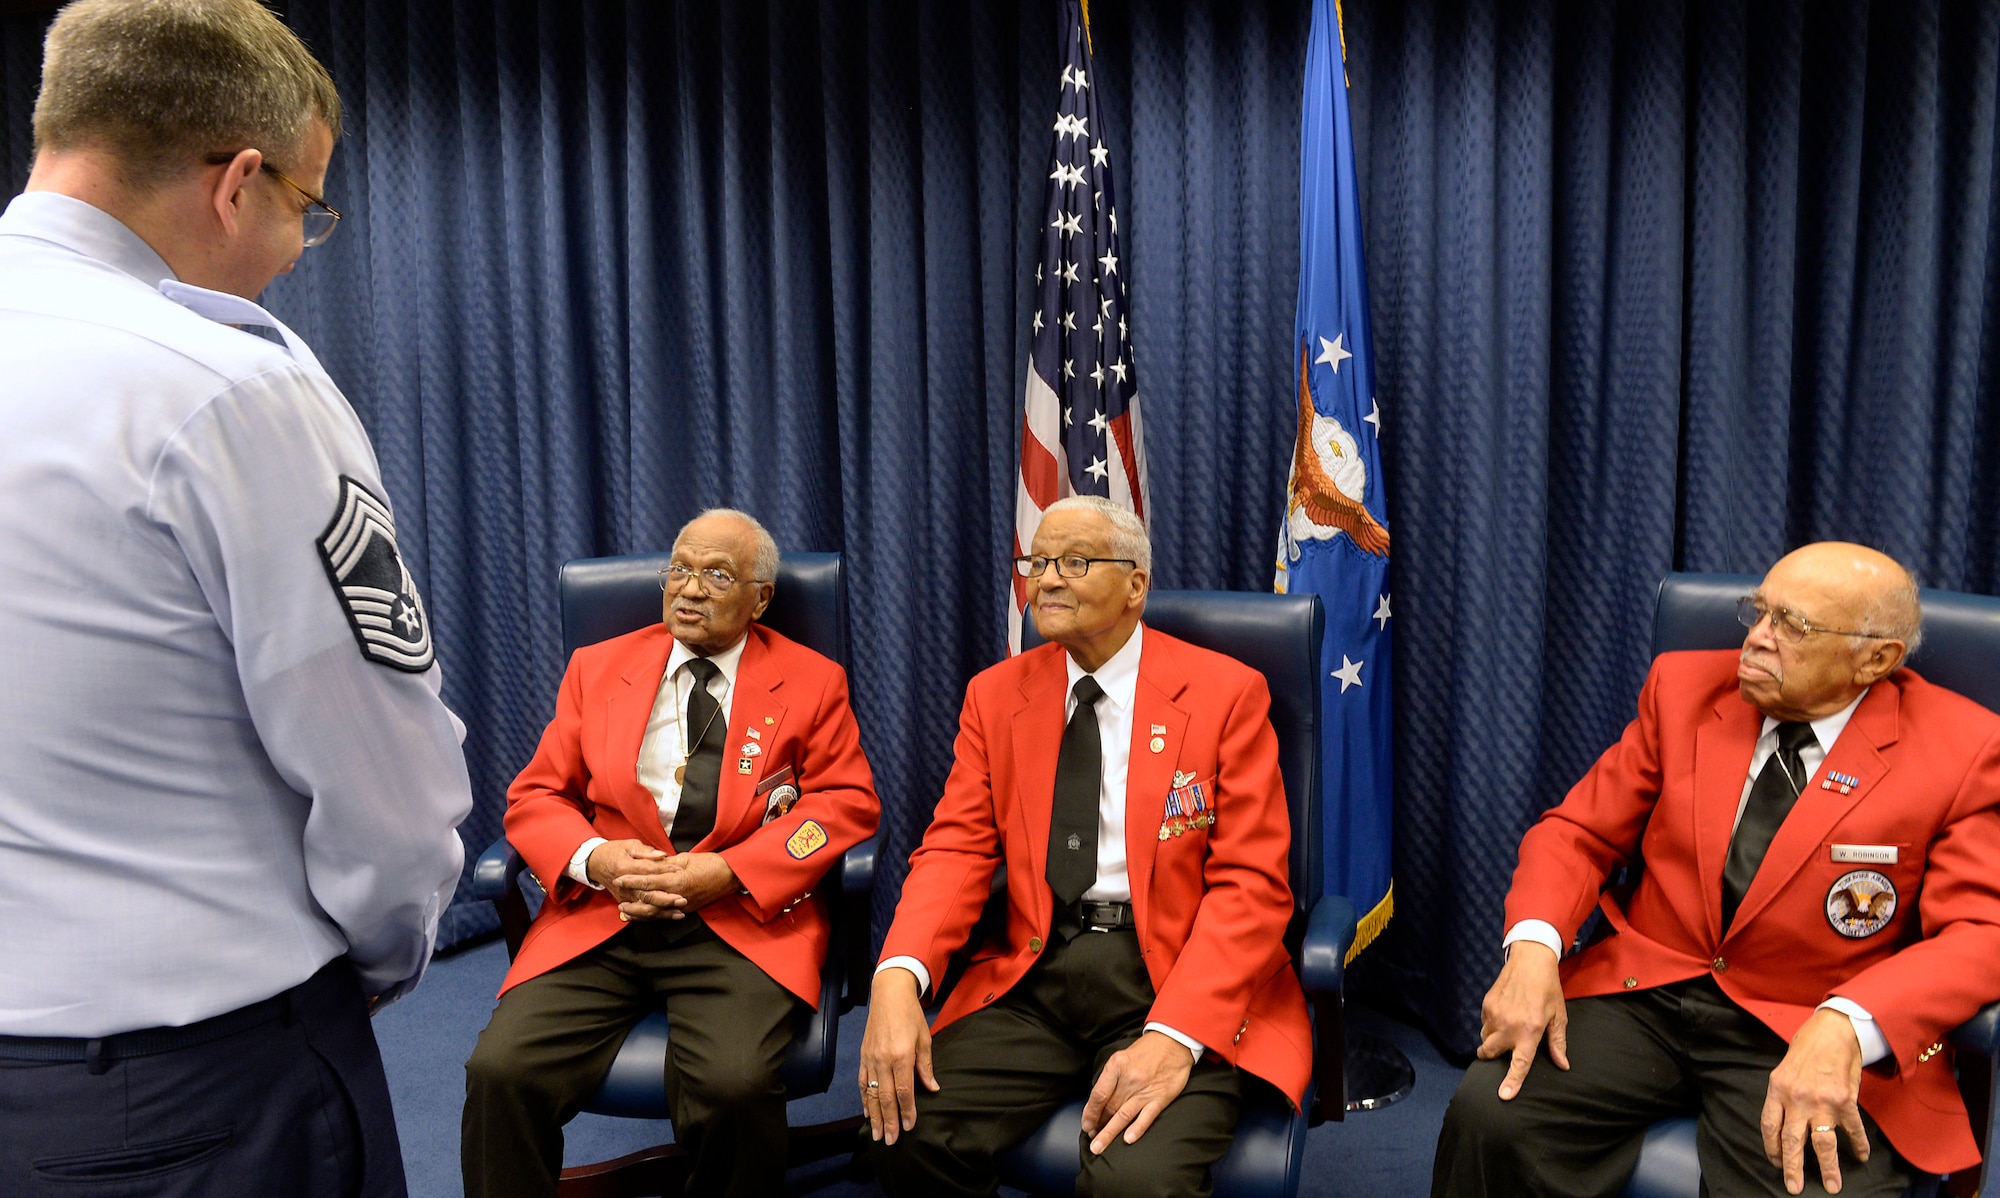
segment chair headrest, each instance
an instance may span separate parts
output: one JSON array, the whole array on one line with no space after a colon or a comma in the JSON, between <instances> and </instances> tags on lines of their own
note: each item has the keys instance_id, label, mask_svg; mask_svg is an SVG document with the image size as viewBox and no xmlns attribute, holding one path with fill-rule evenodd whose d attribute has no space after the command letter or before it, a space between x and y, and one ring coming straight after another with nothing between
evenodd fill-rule
<instances>
[{"instance_id":1,"label":"chair headrest","mask_svg":"<svg viewBox=\"0 0 2000 1198\"><path fill-rule=\"evenodd\" d=\"M1925 588L1921 592L1924 620L1922 645L1906 664L1927 679L1993 709L2000 712L2000 598ZM1654 655L1672 650L1738 648L1745 632L1735 618L1736 600L1756 588L1762 579L1755 575L1675 573L1667 575L1659 587L1652 646Z\"/></svg>"},{"instance_id":2,"label":"chair headrest","mask_svg":"<svg viewBox=\"0 0 2000 1198\"><path fill-rule=\"evenodd\" d=\"M571 560L561 567L559 585L565 657L578 648L658 623L663 616L658 574L671 560L669 552ZM843 563L840 553L797 553L784 555L777 573L773 600L759 622L847 667L849 663Z\"/></svg>"},{"instance_id":3,"label":"chair headrest","mask_svg":"<svg viewBox=\"0 0 2000 1198\"><path fill-rule=\"evenodd\" d=\"M1246 663L1264 674L1272 696L1271 720L1279 742L1280 760L1292 823L1291 872L1295 902L1305 909L1319 896L1323 881L1318 850L1321 827L1318 784L1320 760L1320 653L1325 620L1323 603L1317 595L1161 590L1149 594L1144 618L1147 627ZM1023 649L1043 643L1029 619L1023 622Z\"/></svg>"}]
</instances>

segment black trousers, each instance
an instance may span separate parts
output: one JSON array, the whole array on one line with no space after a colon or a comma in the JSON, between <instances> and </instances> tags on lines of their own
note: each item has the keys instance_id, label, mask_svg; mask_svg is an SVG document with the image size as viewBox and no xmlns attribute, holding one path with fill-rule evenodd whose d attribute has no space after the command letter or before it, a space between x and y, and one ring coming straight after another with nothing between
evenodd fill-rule
<instances>
[{"instance_id":1,"label":"black trousers","mask_svg":"<svg viewBox=\"0 0 2000 1198\"><path fill-rule=\"evenodd\" d=\"M1451 1102L1437 1148L1432 1183L1433 1198L1548 1196L1552 1198L1611 1198L1622 1189L1636 1165L1645 1130L1660 1119L1695 1114L1704 1195L1727 1198L1743 1195L1785 1195L1782 1175L1764 1156L1759 1122L1770 1076L1789 1045L1704 977L1644 991L1569 1001L1568 1073L1556 1068L1543 1048L1516 1098L1503 1103L1496 1095L1509 1061L1474 1061ZM1839 1138L1843 1198L1890 1198L1903 1194L1912 1173L1864 1111L1871 1156L1865 1165L1855 1159L1844 1133ZM1826 1195L1810 1144L1804 1161L1805 1195Z\"/></svg>"},{"instance_id":2,"label":"black trousers","mask_svg":"<svg viewBox=\"0 0 2000 1198\"><path fill-rule=\"evenodd\" d=\"M932 1045L938 1093L917 1086L918 1119L894 1144L874 1144L878 1170L888 1194L921 1198L937 1195L992 1196L998 1191L993 1157L1039 1128L1056 1108L1088 1091L1108 1057L1139 1039L1155 995L1139 952L1136 934L1129 930L1103 933L1083 932L1067 943L1055 936L1028 975L990 1008L963 1017L940 1032ZM1240 1081L1235 1068L1205 1053L1183 1091L1135 1145L1116 1139L1101 1156L1089 1152L1089 1134L1080 1136L1078 1194L1090 1198L1210 1194L1210 1169L1233 1141L1240 1104Z\"/></svg>"},{"instance_id":3,"label":"black trousers","mask_svg":"<svg viewBox=\"0 0 2000 1198\"><path fill-rule=\"evenodd\" d=\"M341 957L288 993L270 1020L189 1048L102 1062L100 1072L83 1063L40 1063L0 1060L0 1195L72 1198L208 1198L219 1194L397 1198L407 1193L390 1097L364 999L350 965Z\"/></svg>"},{"instance_id":4,"label":"black trousers","mask_svg":"<svg viewBox=\"0 0 2000 1198\"><path fill-rule=\"evenodd\" d=\"M466 1196L553 1195L562 1166L562 1129L602 1083L628 1030L649 1012L665 1007L669 1022L669 1059L662 1064L676 1139L692 1156L689 1195L774 1195L782 1192L787 1150L786 1093L778 1077L798 1000L703 924L691 930L649 921L633 923L604 945L554 970L519 984L503 996L468 1063L460 1156Z\"/></svg>"}]
</instances>

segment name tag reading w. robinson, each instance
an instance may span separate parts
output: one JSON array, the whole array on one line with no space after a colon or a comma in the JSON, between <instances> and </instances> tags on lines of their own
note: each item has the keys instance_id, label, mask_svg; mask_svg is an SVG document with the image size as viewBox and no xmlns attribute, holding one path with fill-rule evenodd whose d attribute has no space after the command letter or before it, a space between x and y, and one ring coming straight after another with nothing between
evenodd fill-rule
<instances>
[{"instance_id":1,"label":"name tag reading w. robinson","mask_svg":"<svg viewBox=\"0 0 2000 1198\"><path fill-rule=\"evenodd\" d=\"M1831 849L1831 861L1838 863L1855 863L1895 865L1898 860L1898 847L1893 845L1872 845L1832 844Z\"/></svg>"}]
</instances>

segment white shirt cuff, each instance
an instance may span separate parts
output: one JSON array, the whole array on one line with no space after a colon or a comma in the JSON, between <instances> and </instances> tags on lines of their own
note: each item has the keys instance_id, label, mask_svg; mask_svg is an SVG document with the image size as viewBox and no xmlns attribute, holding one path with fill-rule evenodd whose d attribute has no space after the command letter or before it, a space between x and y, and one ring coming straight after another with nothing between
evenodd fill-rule
<instances>
[{"instance_id":1,"label":"white shirt cuff","mask_svg":"<svg viewBox=\"0 0 2000 1198\"><path fill-rule=\"evenodd\" d=\"M1537 919L1523 919L1507 932L1503 940L1503 950L1517 941L1527 940L1546 946L1560 959L1563 954L1563 947L1556 929L1551 923Z\"/></svg>"},{"instance_id":2,"label":"white shirt cuff","mask_svg":"<svg viewBox=\"0 0 2000 1198\"><path fill-rule=\"evenodd\" d=\"M567 875L578 882L596 890L604 890L605 887L594 882L588 877L587 866L588 858L595 848L607 842L606 838L593 837L586 840L572 856L566 870Z\"/></svg>"},{"instance_id":3,"label":"white shirt cuff","mask_svg":"<svg viewBox=\"0 0 2000 1198\"><path fill-rule=\"evenodd\" d=\"M1875 1064L1889 1056L1890 1050L1883 1032L1867 1010L1854 1001L1835 995L1820 1003L1817 1009L1831 1009L1847 1015L1852 1023L1861 1050L1863 1067Z\"/></svg>"},{"instance_id":4,"label":"white shirt cuff","mask_svg":"<svg viewBox=\"0 0 2000 1198\"><path fill-rule=\"evenodd\" d=\"M874 974L878 975L888 968L902 968L913 974L918 982L920 998L930 992L930 978L926 968L917 958L906 956L898 956L889 958L880 963Z\"/></svg>"},{"instance_id":5,"label":"white shirt cuff","mask_svg":"<svg viewBox=\"0 0 2000 1198\"><path fill-rule=\"evenodd\" d=\"M1144 1031L1159 1032L1187 1048L1192 1054L1194 1063L1199 1063L1206 1048L1201 1043L1169 1026L1156 1022L1149 1022L1144 1025Z\"/></svg>"}]
</instances>

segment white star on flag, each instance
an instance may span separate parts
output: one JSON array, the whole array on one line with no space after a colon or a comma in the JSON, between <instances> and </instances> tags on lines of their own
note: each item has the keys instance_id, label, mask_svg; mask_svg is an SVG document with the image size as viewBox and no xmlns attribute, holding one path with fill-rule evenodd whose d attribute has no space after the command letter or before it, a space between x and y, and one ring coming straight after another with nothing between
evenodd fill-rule
<instances>
[{"instance_id":1,"label":"white star on flag","mask_svg":"<svg viewBox=\"0 0 2000 1198\"><path fill-rule=\"evenodd\" d=\"M1092 418L1086 423L1098 432L1101 437L1108 434L1109 423L1102 409L1095 411Z\"/></svg>"},{"instance_id":2,"label":"white star on flag","mask_svg":"<svg viewBox=\"0 0 2000 1198\"><path fill-rule=\"evenodd\" d=\"M1354 356L1343 348L1344 332L1331 341L1321 337L1322 353L1315 363L1324 363L1332 366L1338 375L1341 362Z\"/></svg>"},{"instance_id":3,"label":"white star on flag","mask_svg":"<svg viewBox=\"0 0 2000 1198\"><path fill-rule=\"evenodd\" d=\"M1107 476L1106 459L1099 457L1093 458L1090 465L1086 468L1086 472L1101 481L1105 480Z\"/></svg>"},{"instance_id":4,"label":"white star on flag","mask_svg":"<svg viewBox=\"0 0 2000 1198\"><path fill-rule=\"evenodd\" d=\"M1103 266L1105 275L1115 274L1118 260L1112 252L1108 251L1096 259Z\"/></svg>"},{"instance_id":5,"label":"white star on flag","mask_svg":"<svg viewBox=\"0 0 2000 1198\"><path fill-rule=\"evenodd\" d=\"M1090 153L1095 166L1105 166L1108 162L1108 149L1100 142L1094 145Z\"/></svg>"},{"instance_id":6,"label":"white star on flag","mask_svg":"<svg viewBox=\"0 0 2000 1198\"><path fill-rule=\"evenodd\" d=\"M1371 396L1371 412L1363 418L1363 422L1371 425L1375 433L1379 437L1381 429L1381 418L1377 401Z\"/></svg>"},{"instance_id":7,"label":"white star on flag","mask_svg":"<svg viewBox=\"0 0 2000 1198\"><path fill-rule=\"evenodd\" d=\"M1331 676L1341 680L1341 691L1343 695L1350 686L1361 686L1360 671L1364 663L1351 660L1344 653L1342 657L1343 665L1341 669L1332 672Z\"/></svg>"},{"instance_id":8,"label":"white star on flag","mask_svg":"<svg viewBox=\"0 0 2000 1198\"><path fill-rule=\"evenodd\" d=\"M1381 630L1386 630L1386 625L1391 617L1389 594L1384 594L1379 597L1378 607L1370 618L1378 621Z\"/></svg>"}]
</instances>

